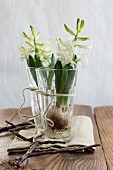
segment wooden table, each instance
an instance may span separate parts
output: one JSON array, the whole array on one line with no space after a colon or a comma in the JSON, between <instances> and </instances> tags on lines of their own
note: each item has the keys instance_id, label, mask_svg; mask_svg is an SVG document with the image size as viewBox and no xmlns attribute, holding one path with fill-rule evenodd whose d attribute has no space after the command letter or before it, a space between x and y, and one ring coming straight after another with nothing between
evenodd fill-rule
<instances>
[{"instance_id":1,"label":"wooden table","mask_svg":"<svg viewBox=\"0 0 113 170\"><path fill-rule=\"evenodd\" d=\"M29 170L105 170L109 169L112 170L113 168L113 107L98 107L94 109L94 114L90 106L76 105L74 109L74 113L77 115L86 115L90 117L92 119L94 130L95 143L101 143L103 147L97 147L95 153L91 154L85 154L87 153L82 154L78 153L65 153L59 154L45 155L37 157L30 158L28 163L27 163L25 167L23 163L22 169ZM12 122L16 124L22 121L20 117L19 117L17 113L17 109L8 109L4 110L0 110L0 126L4 126L6 125L5 120L7 120ZM18 157L18 155L8 156L7 152L7 148L13 139L13 136L6 134L8 135L1 134L0 137L0 163L5 160L9 159L9 157ZM24 108L22 112L26 114L31 114L31 109L29 108Z\"/></svg>"}]
</instances>

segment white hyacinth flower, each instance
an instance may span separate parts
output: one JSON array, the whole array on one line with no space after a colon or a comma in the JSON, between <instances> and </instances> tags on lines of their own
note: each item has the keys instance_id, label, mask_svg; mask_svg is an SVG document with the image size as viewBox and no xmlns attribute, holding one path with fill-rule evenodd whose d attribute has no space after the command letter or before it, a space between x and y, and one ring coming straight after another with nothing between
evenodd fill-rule
<instances>
[{"instance_id":1,"label":"white hyacinth flower","mask_svg":"<svg viewBox=\"0 0 113 170\"><path fill-rule=\"evenodd\" d=\"M76 47L76 51L79 53L81 53L81 55L85 55L89 53L92 47L92 43L90 39L86 40L88 41L81 41L79 40L75 41L75 45L74 46Z\"/></svg>"},{"instance_id":2,"label":"white hyacinth flower","mask_svg":"<svg viewBox=\"0 0 113 170\"><path fill-rule=\"evenodd\" d=\"M30 48L24 47L21 46L20 49L21 57L19 58L23 60L28 58L30 54L31 56L35 51L35 49L34 48Z\"/></svg>"},{"instance_id":3,"label":"white hyacinth flower","mask_svg":"<svg viewBox=\"0 0 113 170\"><path fill-rule=\"evenodd\" d=\"M43 56L43 58L47 59L47 60L51 58L51 53L52 53L50 49L50 45L51 45L50 41L48 41L44 43L39 43L41 44L37 43L37 44L39 52L39 55L42 56Z\"/></svg>"},{"instance_id":4,"label":"white hyacinth flower","mask_svg":"<svg viewBox=\"0 0 113 170\"><path fill-rule=\"evenodd\" d=\"M92 43L90 39L88 39L88 40L83 42L79 41L79 40L75 42L76 52L78 60L77 58L77 60L81 61L83 65L84 67L84 65L88 65L88 60L87 56L89 53L92 47Z\"/></svg>"},{"instance_id":5,"label":"white hyacinth flower","mask_svg":"<svg viewBox=\"0 0 113 170\"><path fill-rule=\"evenodd\" d=\"M67 40L63 41L64 40L58 40L57 52L56 53L58 57L57 59L60 61L61 61L63 67L68 64L70 63L73 64L73 54L75 53L75 49L74 44L71 40Z\"/></svg>"},{"instance_id":6,"label":"white hyacinth flower","mask_svg":"<svg viewBox=\"0 0 113 170\"><path fill-rule=\"evenodd\" d=\"M61 61L63 67L68 64L71 64L71 66L74 66L77 62L82 61L82 63L86 63L84 64L88 63L88 61L86 57L86 56L89 52L91 48L91 42L89 39L87 44L86 41L84 44L79 41L65 40L57 39L58 43L57 47L57 51L56 53L58 57L58 60ZM73 57L75 54L77 57L77 58L74 62Z\"/></svg>"},{"instance_id":7,"label":"white hyacinth flower","mask_svg":"<svg viewBox=\"0 0 113 170\"><path fill-rule=\"evenodd\" d=\"M45 66L49 66L50 65L51 57L52 53L50 49L51 45L50 40L47 41L42 43L43 42L38 43L40 42L37 42L38 37L39 39L40 32L37 32L31 25L30 27L32 34L32 36L30 36L24 32L22 34L26 40L26 44L24 48L23 45L21 48L20 46L20 51L21 55L20 59L23 59L21 60L26 59L26 61L29 57L29 55L32 56L32 57L35 61L35 55L37 55L40 59L41 60L43 65Z\"/></svg>"}]
</instances>

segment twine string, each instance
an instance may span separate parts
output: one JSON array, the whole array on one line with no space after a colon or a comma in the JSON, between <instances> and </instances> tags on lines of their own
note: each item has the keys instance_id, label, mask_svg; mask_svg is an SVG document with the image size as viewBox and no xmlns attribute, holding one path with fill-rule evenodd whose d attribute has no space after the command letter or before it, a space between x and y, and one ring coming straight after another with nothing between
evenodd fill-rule
<instances>
[{"instance_id":1,"label":"twine string","mask_svg":"<svg viewBox=\"0 0 113 170\"><path fill-rule=\"evenodd\" d=\"M25 91L28 90L36 92L37 96L39 94L47 97L49 96L50 97L58 96L62 97L63 96L68 97L66 96L71 97L75 96L75 94L49 94L39 90L37 88L33 88L29 87L27 88L25 88L22 90L23 102L19 109L18 108L18 113L19 115L23 120L28 122L32 125L33 125L35 124L31 122L27 119L29 118L30 119L34 118L38 116L40 116L41 109L40 107L40 103L38 97L37 97L37 101L39 109L39 113L35 114L36 115L29 116L24 114L24 116L21 112L23 107L26 101L25 95ZM47 113L49 109L53 103L52 101L48 106L44 113L44 117L45 129L44 131L46 131L47 127L48 123L50 125L48 126L54 127L54 123L51 119L47 118Z\"/></svg>"}]
</instances>

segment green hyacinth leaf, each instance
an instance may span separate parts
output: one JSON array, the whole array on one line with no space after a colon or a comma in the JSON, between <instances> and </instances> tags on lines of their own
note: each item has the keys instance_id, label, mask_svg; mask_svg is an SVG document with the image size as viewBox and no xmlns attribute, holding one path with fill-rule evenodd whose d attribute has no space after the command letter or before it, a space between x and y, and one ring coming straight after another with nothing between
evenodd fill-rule
<instances>
[{"instance_id":1,"label":"green hyacinth leaf","mask_svg":"<svg viewBox=\"0 0 113 170\"><path fill-rule=\"evenodd\" d=\"M81 20L80 27L80 32L81 32L85 24L85 21L83 20Z\"/></svg>"},{"instance_id":2,"label":"green hyacinth leaf","mask_svg":"<svg viewBox=\"0 0 113 170\"><path fill-rule=\"evenodd\" d=\"M59 94L61 93L61 82L62 72L61 68L62 70L62 65L60 61L57 60L55 67L56 71L55 69L55 81L56 93ZM58 96L57 97L57 103L58 105L62 104L61 101L62 101L62 97Z\"/></svg>"},{"instance_id":3,"label":"green hyacinth leaf","mask_svg":"<svg viewBox=\"0 0 113 170\"><path fill-rule=\"evenodd\" d=\"M61 85L61 92L65 92L64 91L68 77L68 65L65 65L63 68L62 72Z\"/></svg>"},{"instance_id":4,"label":"green hyacinth leaf","mask_svg":"<svg viewBox=\"0 0 113 170\"><path fill-rule=\"evenodd\" d=\"M56 89L56 93L60 93L61 87L61 82L62 72L61 68L62 70L62 65L60 61L57 61L55 67L56 71L55 69L55 81Z\"/></svg>"},{"instance_id":5,"label":"green hyacinth leaf","mask_svg":"<svg viewBox=\"0 0 113 170\"><path fill-rule=\"evenodd\" d=\"M64 25L64 26L67 32L71 34L71 35L75 35L73 31L65 24Z\"/></svg>"},{"instance_id":6,"label":"green hyacinth leaf","mask_svg":"<svg viewBox=\"0 0 113 170\"><path fill-rule=\"evenodd\" d=\"M54 67L56 63L56 58L54 54L52 54L51 60L50 67Z\"/></svg>"},{"instance_id":7,"label":"green hyacinth leaf","mask_svg":"<svg viewBox=\"0 0 113 170\"><path fill-rule=\"evenodd\" d=\"M91 39L88 37L77 37L77 40L86 41Z\"/></svg>"},{"instance_id":8,"label":"green hyacinth leaf","mask_svg":"<svg viewBox=\"0 0 113 170\"><path fill-rule=\"evenodd\" d=\"M76 24L76 30L78 33L80 26L80 19L78 17Z\"/></svg>"},{"instance_id":9,"label":"green hyacinth leaf","mask_svg":"<svg viewBox=\"0 0 113 170\"><path fill-rule=\"evenodd\" d=\"M38 55L35 55L36 68L44 67L43 66L42 61L40 59ZM46 72L42 72L44 78L47 79L47 75Z\"/></svg>"},{"instance_id":10,"label":"green hyacinth leaf","mask_svg":"<svg viewBox=\"0 0 113 170\"><path fill-rule=\"evenodd\" d=\"M51 87L54 74L54 70L51 70L49 73L47 80L47 83L49 87ZM56 63L56 59L54 55L55 54L52 54L51 61L51 63L49 67L52 68L54 68Z\"/></svg>"},{"instance_id":11,"label":"green hyacinth leaf","mask_svg":"<svg viewBox=\"0 0 113 170\"><path fill-rule=\"evenodd\" d=\"M27 61L28 67L36 67L35 62L32 56L30 54Z\"/></svg>"},{"instance_id":12,"label":"green hyacinth leaf","mask_svg":"<svg viewBox=\"0 0 113 170\"><path fill-rule=\"evenodd\" d=\"M35 64L37 68L42 67L43 67L43 65L39 57L40 56L35 55Z\"/></svg>"},{"instance_id":13,"label":"green hyacinth leaf","mask_svg":"<svg viewBox=\"0 0 113 170\"><path fill-rule=\"evenodd\" d=\"M35 71L36 66L35 61L32 56L29 55L28 62L28 66L31 67L30 70L34 80L37 86L38 86L37 78L36 73L36 69Z\"/></svg>"},{"instance_id":14,"label":"green hyacinth leaf","mask_svg":"<svg viewBox=\"0 0 113 170\"><path fill-rule=\"evenodd\" d=\"M50 70L49 73L48 77L47 78L47 84L50 89L51 87L54 74L54 70Z\"/></svg>"},{"instance_id":15,"label":"green hyacinth leaf","mask_svg":"<svg viewBox=\"0 0 113 170\"><path fill-rule=\"evenodd\" d=\"M65 66L62 71L62 74L61 87L62 90L61 91L62 94L69 94L70 92L70 88L71 90L72 86L75 76L75 71L71 65L69 64L65 65ZM60 104L64 105L62 106L67 106L68 102L68 96L64 96L60 97Z\"/></svg>"}]
</instances>

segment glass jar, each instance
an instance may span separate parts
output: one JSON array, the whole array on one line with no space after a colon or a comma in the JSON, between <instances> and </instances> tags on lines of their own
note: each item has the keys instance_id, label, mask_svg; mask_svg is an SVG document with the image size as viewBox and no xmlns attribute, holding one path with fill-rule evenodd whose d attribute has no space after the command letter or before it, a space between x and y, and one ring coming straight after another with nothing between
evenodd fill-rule
<instances>
[{"instance_id":1,"label":"glass jar","mask_svg":"<svg viewBox=\"0 0 113 170\"><path fill-rule=\"evenodd\" d=\"M36 68L34 67L27 67L27 72L28 78L29 88L36 89L36 90L35 90L31 91L30 89L30 97L31 105L32 113L34 120L35 125L37 133L43 130L42 127L43 129L42 125L41 110L41 97L39 93L38 95L36 91L37 89L38 91L38 83L36 75Z\"/></svg>"},{"instance_id":2,"label":"glass jar","mask_svg":"<svg viewBox=\"0 0 113 170\"><path fill-rule=\"evenodd\" d=\"M41 68L36 69L37 76L39 89L42 93L41 98L42 102L42 109L41 111L43 123L43 129L45 130L45 134L48 138L53 139L59 139L63 140L68 141L70 140L71 128L73 113L73 100L75 92L76 81L77 77L77 69L55 69L43 67Z\"/></svg>"}]
</instances>

